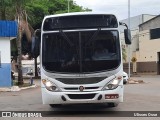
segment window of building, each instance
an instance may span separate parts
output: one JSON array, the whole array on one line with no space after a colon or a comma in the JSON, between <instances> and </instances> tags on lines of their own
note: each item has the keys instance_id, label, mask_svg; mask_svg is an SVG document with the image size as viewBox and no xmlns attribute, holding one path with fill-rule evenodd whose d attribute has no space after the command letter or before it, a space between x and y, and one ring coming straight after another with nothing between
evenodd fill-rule
<instances>
[{"instance_id":1,"label":"window of building","mask_svg":"<svg viewBox=\"0 0 160 120\"><path fill-rule=\"evenodd\" d=\"M160 38L160 28L155 28L157 29L150 29L150 38L151 40Z\"/></svg>"}]
</instances>

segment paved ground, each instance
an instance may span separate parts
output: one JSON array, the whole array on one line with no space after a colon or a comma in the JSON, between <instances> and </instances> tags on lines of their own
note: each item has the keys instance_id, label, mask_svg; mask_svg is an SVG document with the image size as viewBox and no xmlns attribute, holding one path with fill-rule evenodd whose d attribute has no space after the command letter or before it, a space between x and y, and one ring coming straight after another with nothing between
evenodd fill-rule
<instances>
[{"instance_id":1,"label":"paved ground","mask_svg":"<svg viewBox=\"0 0 160 120\"><path fill-rule=\"evenodd\" d=\"M124 96L124 102L120 103L118 107L114 108L103 107L98 105L95 106L91 105L86 106L88 107L82 106L66 106L61 108L53 109L50 106L46 105L42 105L41 96L40 85L40 81L38 80L34 81L38 86L39 87L35 88L24 90L17 92L0 92L0 111L77 111L72 115L76 117L76 119L80 116L84 118L83 116L91 117L92 116L97 116L101 118L101 119L105 119L105 118L99 116L103 116L100 111L104 111L104 115L106 111L160 111L160 92L159 94L160 88L160 76L153 76L149 75L151 76L132 77L133 79L140 80L144 80L145 84L129 84L125 85ZM86 114L86 112L79 112L76 110L83 110L92 111L94 110L98 112L91 113L91 112ZM59 116L65 116L65 112L61 112ZM64 118L55 118L53 119L62 119ZM129 118L124 118L124 120L126 120ZM69 119L69 117L68 117L64 119ZM144 119L148 120L148 118ZM77 119L82 119L80 118L79 118ZM113 118L109 119L112 120L112 119ZM116 118L114 119L119 119L117 118ZM134 118L133 118L131 119L136 119Z\"/></svg>"}]
</instances>

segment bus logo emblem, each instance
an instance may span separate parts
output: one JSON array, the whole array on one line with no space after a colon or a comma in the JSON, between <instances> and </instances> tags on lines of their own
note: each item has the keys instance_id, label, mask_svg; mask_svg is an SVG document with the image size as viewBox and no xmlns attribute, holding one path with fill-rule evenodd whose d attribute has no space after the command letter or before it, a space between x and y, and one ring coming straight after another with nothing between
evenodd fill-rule
<instances>
[{"instance_id":1,"label":"bus logo emblem","mask_svg":"<svg viewBox=\"0 0 160 120\"><path fill-rule=\"evenodd\" d=\"M85 89L84 88L83 86L80 86L79 89L81 92Z\"/></svg>"}]
</instances>

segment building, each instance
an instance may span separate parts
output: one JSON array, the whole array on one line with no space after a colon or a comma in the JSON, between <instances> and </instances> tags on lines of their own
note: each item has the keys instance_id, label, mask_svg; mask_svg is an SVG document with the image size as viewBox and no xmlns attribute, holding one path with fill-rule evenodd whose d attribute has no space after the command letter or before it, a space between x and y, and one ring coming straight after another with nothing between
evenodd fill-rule
<instances>
[{"instance_id":1,"label":"building","mask_svg":"<svg viewBox=\"0 0 160 120\"><path fill-rule=\"evenodd\" d=\"M134 55L137 59L137 72L144 73L151 73L160 74L160 15L157 16L139 25L139 50L135 52L134 51Z\"/></svg>"},{"instance_id":2,"label":"building","mask_svg":"<svg viewBox=\"0 0 160 120\"><path fill-rule=\"evenodd\" d=\"M10 56L11 52L10 45L10 40L14 39L17 35L17 22L13 21L0 21L0 87L10 87L12 85L11 74L11 54Z\"/></svg>"},{"instance_id":3,"label":"building","mask_svg":"<svg viewBox=\"0 0 160 120\"><path fill-rule=\"evenodd\" d=\"M144 23L149 20L155 17L156 15L143 14L141 15L135 16L130 18L130 26L131 34L132 44L131 44L129 49L129 46L126 45L124 39L124 34L123 30L126 29L125 27L121 26L120 29L121 33L120 34L120 38L122 43L122 47L124 47L126 51L125 53L126 55L126 61L124 61L124 71L128 72L128 61L129 61L128 57L129 59L128 55L129 53L128 53L130 49L130 58L131 60L135 55L137 50L138 52L139 50L139 25ZM119 21L127 24L128 24L128 19L124 19L124 20ZM132 64L131 65L131 72L133 71Z\"/></svg>"},{"instance_id":4,"label":"building","mask_svg":"<svg viewBox=\"0 0 160 120\"><path fill-rule=\"evenodd\" d=\"M143 14L141 15L135 16L130 18L130 27L131 33L132 43L130 53L131 51L131 55L132 57L132 52L134 52L138 50L139 50L139 35L138 37L139 33L139 25L142 24L147 21L155 17L156 15ZM125 45L124 38L124 34L123 30L127 28L124 28L126 27L120 26L120 32L121 30L120 36L120 40L121 38L122 43L126 49L126 55L128 55L128 46ZM119 21L125 23L128 25L128 19L124 19L124 20ZM125 61L123 62L128 62L128 59Z\"/></svg>"}]
</instances>

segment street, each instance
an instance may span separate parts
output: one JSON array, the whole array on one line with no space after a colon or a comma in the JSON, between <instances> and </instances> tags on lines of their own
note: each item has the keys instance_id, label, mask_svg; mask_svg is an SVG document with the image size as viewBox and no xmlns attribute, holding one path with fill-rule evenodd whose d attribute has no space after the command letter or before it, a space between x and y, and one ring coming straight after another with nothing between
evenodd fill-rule
<instances>
[{"instance_id":1,"label":"street","mask_svg":"<svg viewBox=\"0 0 160 120\"><path fill-rule=\"evenodd\" d=\"M72 111L70 115L67 116L71 116L76 117L81 116L85 116L89 117L96 116L98 117L103 116L105 117L105 115L101 114L101 110L104 114L107 111L113 111L111 112L118 111L160 111L160 93L159 95L160 87L160 76L152 76L147 75L147 76L136 77L132 77L132 79L138 80L142 80L146 83L136 84L127 84L125 85L124 96L124 102L119 104L119 106L114 108L110 108L106 106L102 105L97 105L93 106L92 104L87 106L83 105L74 105L76 106L71 105L71 106L67 105L63 106L60 108L52 108L48 105L44 105L42 104L41 95L40 84L40 80L36 80L34 81L38 86L37 88L33 88L19 91L20 92L0 92L0 111L55 111L55 116L66 116L66 113L62 111ZM87 111L89 112L87 114L86 110ZM74 110L74 115L73 113ZM93 112L94 114L91 113Z\"/></svg>"}]
</instances>

